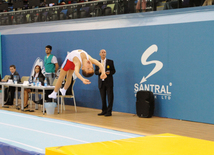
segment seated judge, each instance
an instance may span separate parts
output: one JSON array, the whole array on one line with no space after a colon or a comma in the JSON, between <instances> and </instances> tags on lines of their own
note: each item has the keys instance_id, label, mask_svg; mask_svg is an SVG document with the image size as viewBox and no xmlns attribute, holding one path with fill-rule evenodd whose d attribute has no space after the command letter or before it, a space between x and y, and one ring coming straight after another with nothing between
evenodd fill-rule
<instances>
[{"instance_id":1,"label":"seated judge","mask_svg":"<svg viewBox=\"0 0 214 155\"><path fill-rule=\"evenodd\" d=\"M43 75L41 71L41 67L38 65L36 65L34 69L34 75L31 77L29 77L33 80L32 81L35 79L39 78L39 82L41 82L41 85L44 85L45 76ZM33 91L34 91L34 90L27 88L28 89L24 89L24 109L27 108L28 108L28 97L30 92Z\"/></svg>"},{"instance_id":2,"label":"seated judge","mask_svg":"<svg viewBox=\"0 0 214 155\"><path fill-rule=\"evenodd\" d=\"M13 105L14 95L15 91L15 87L10 86L10 87L5 89L5 94L4 101L7 102L3 105ZM19 73L16 71L16 67L15 65L11 65L9 69L10 69L11 74L9 79L13 80L14 82L14 78L16 75L17 83L20 83L21 82ZM3 78L1 81L6 82L8 81L8 79L4 80ZM20 91L20 88L19 89Z\"/></svg>"}]
</instances>

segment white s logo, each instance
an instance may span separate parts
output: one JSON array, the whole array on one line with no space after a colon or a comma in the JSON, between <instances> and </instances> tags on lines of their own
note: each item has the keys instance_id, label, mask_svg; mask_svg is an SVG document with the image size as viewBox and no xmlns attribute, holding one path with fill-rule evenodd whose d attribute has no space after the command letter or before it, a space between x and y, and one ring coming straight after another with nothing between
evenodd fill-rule
<instances>
[{"instance_id":1,"label":"white s logo","mask_svg":"<svg viewBox=\"0 0 214 155\"><path fill-rule=\"evenodd\" d=\"M157 60L147 61L148 57L154 53L155 51L156 53L158 49L157 45L151 45L143 54L141 58L141 63L144 65L154 64L152 63L156 64L153 70L145 77L143 77L140 83L142 83L146 81L147 81L148 78L157 72L162 69L163 65L163 63Z\"/></svg>"}]
</instances>

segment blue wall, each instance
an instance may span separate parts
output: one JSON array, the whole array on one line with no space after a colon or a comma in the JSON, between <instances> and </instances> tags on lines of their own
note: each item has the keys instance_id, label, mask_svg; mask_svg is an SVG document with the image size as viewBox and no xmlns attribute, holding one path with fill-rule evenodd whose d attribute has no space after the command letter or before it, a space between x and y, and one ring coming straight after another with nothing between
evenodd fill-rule
<instances>
[{"instance_id":1,"label":"blue wall","mask_svg":"<svg viewBox=\"0 0 214 155\"><path fill-rule=\"evenodd\" d=\"M205 21L203 22L198 22L174 24L112 29L62 32L8 35L3 35L2 39L3 75L9 74L9 65L14 64L17 66L17 70L21 76L29 75L34 61L38 57L44 58L45 54L45 46L49 44L53 46L53 54L57 56L60 65L62 64L67 52L76 49L82 49L87 51L93 58L100 59L99 54L100 49L106 49L107 53L107 58L113 59L115 63L116 73L114 76L114 91L115 97L113 110L122 112L135 113L135 104L136 100L135 95L136 91L143 89L147 89L151 90L155 93L156 103L155 115L156 116L210 123L214 124L214 101L213 94L214 90L213 85L214 67L214 63L213 59L214 55L213 49L214 21ZM78 79L74 87L78 107L79 106L101 109L101 101L98 88L97 76L94 76L89 79L93 82L89 85L85 85ZM146 50L152 45L158 47L157 52L150 51L150 55L146 60L147 64L141 62L141 57ZM147 81L140 83L142 78L149 75L156 65L160 68L147 78ZM162 69L159 65L163 64Z\"/></svg>"},{"instance_id":2,"label":"blue wall","mask_svg":"<svg viewBox=\"0 0 214 155\"><path fill-rule=\"evenodd\" d=\"M0 35L0 73L2 76L2 57L1 44L1 33Z\"/></svg>"}]
</instances>

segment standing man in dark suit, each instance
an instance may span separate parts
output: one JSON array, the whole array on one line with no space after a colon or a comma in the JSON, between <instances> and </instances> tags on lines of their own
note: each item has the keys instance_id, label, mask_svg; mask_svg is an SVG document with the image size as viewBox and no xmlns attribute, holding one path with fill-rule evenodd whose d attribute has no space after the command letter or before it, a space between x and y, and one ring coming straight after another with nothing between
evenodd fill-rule
<instances>
[{"instance_id":1,"label":"standing man in dark suit","mask_svg":"<svg viewBox=\"0 0 214 155\"><path fill-rule=\"evenodd\" d=\"M113 60L107 59L106 58L106 50L102 49L100 52L101 60L99 60L104 67L107 78L105 79L100 79L100 76L101 72L98 66L95 66L95 74L98 75L98 84L101 97L102 101L102 112L97 115L99 116L103 115L107 116L111 116L112 114L113 101L114 97L113 88L113 75L116 71L115 69ZM106 94L107 92L108 100L108 105L107 107L106 100Z\"/></svg>"},{"instance_id":2,"label":"standing man in dark suit","mask_svg":"<svg viewBox=\"0 0 214 155\"><path fill-rule=\"evenodd\" d=\"M13 105L14 95L15 91L15 87L11 87L10 85L10 87L5 89L5 97L4 99L6 103L3 105ZM13 80L14 82L14 76L16 76L17 82L18 83L20 83L21 82L19 73L16 71L16 67L15 65L11 65L10 68L10 70L11 74L9 79ZM6 79L5 83L7 81ZM21 90L20 87L19 90ZM2 81L4 81L3 79Z\"/></svg>"}]
</instances>

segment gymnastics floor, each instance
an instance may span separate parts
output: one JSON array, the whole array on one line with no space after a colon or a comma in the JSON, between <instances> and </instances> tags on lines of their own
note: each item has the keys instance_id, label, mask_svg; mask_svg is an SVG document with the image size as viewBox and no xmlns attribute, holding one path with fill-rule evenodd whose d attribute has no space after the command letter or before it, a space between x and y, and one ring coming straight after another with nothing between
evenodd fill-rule
<instances>
[{"instance_id":1,"label":"gymnastics floor","mask_svg":"<svg viewBox=\"0 0 214 155\"><path fill-rule=\"evenodd\" d=\"M121 154L126 155L144 155L142 154L151 155L161 155L165 154L174 155L214 155L214 142L210 141L167 133L144 136L140 134L135 134L98 127L87 125L49 118L30 115L28 114L14 112L12 111L0 110L0 155L73 155L117 155ZM114 118L112 117L108 120L113 123ZM119 117L116 113L114 117ZM62 116L59 113L57 117ZM108 119L103 117L104 120ZM150 118L148 121L152 121ZM184 132L185 128L183 128Z\"/></svg>"},{"instance_id":2,"label":"gymnastics floor","mask_svg":"<svg viewBox=\"0 0 214 155\"><path fill-rule=\"evenodd\" d=\"M71 145L82 144L107 141L124 139L128 138L139 137L144 136L142 135L134 134L113 130L97 127L76 123L59 120L41 117L20 113L12 112L10 111L0 110L0 138L1 146L5 146L0 148L4 153L4 148L8 148L5 151L14 151L14 149L18 150L23 153L32 154L45 154L45 148L49 147Z\"/></svg>"}]
</instances>

